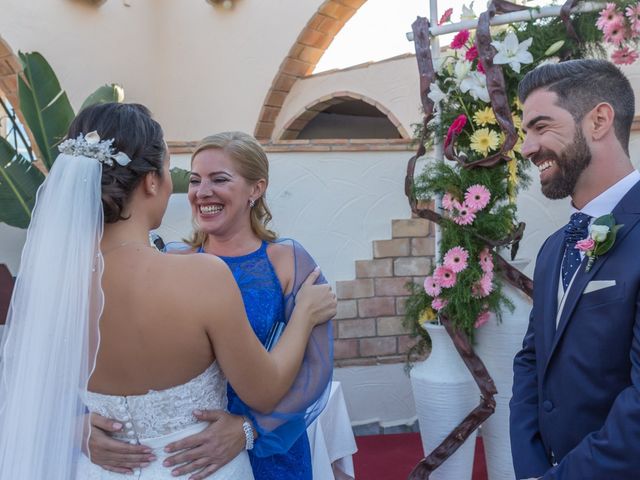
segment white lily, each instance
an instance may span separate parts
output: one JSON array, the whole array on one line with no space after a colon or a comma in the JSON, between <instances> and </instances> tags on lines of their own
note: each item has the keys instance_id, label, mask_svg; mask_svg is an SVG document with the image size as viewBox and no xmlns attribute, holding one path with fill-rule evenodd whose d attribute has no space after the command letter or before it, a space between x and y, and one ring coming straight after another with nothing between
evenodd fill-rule
<instances>
[{"instance_id":1,"label":"white lily","mask_svg":"<svg viewBox=\"0 0 640 480\"><path fill-rule=\"evenodd\" d=\"M507 64L517 73L519 73L521 64L529 64L533 62L532 54L527 51L532 42L532 38L527 39L521 43L519 42L515 33L509 32L503 41L493 41L492 45L496 48L497 52L493 60L493 64Z\"/></svg>"},{"instance_id":2,"label":"white lily","mask_svg":"<svg viewBox=\"0 0 640 480\"><path fill-rule=\"evenodd\" d=\"M457 85L461 85L464 80L470 75L472 66L471 62L465 60L461 60L455 63L454 71L454 75L455 79Z\"/></svg>"},{"instance_id":3,"label":"white lily","mask_svg":"<svg viewBox=\"0 0 640 480\"><path fill-rule=\"evenodd\" d=\"M427 96L433 101L436 107L440 102L446 98L446 94L442 91L436 82L432 82L430 86L430 90Z\"/></svg>"},{"instance_id":4,"label":"white lily","mask_svg":"<svg viewBox=\"0 0 640 480\"><path fill-rule=\"evenodd\" d=\"M469 92L474 99L478 100L478 99L486 103L490 101L489 95L486 83L486 76L479 72L471 72L462 80L459 87L462 92Z\"/></svg>"},{"instance_id":5,"label":"white lily","mask_svg":"<svg viewBox=\"0 0 640 480\"><path fill-rule=\"evenodd\" d=\"M473 0L469 5L469 7L463 4L462 7L462 12L460 17L460 21L471 20L475 19L476 15L472 8L473 8L473 2L474 4Z\"/></svg>"}]
</instances>

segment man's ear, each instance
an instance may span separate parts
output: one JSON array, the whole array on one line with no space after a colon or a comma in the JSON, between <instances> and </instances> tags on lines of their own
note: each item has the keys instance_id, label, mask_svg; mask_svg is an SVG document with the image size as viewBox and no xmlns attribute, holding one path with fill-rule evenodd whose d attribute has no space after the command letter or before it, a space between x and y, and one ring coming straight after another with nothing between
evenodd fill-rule
<instances>
[{"instance_id":1,"label":"man's ear","mask_svg":"<svg viewBox=\"0 0 640 480\"><path fill-rule=\"evenodd\" d=\"M615 114L613 107L608 102L601 102L592 109L587 115L585 119L587 122L585 126L592 139L595 141L601 140L609 134L613 130Z\"/></svg>"},{"instance_id":2,"label":"man's ear","mask_svg":"<svg viewBox=\"0 0 640 480\"><path fill-rule=\"evenodd\" d=\"M159 184L159 177L157 172L150 172L144 176L143 181L143 186L145 194L152 196L156 194L158 190Z\"/></svg>"}]
</instances>

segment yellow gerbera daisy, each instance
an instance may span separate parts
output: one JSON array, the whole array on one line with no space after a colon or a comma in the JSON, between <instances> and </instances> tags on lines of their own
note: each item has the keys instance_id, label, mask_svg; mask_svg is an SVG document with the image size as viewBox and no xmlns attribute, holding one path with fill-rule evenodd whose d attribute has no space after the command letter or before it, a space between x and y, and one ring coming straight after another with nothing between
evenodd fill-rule
<instances>
[{"instance_id":1,"label":"yellow gerbera daisy","mask_svg":"<svg viewBox=\"0 0 640 480\"><path fill-rule=\"evenodd\" d=\"M511 159L508 163L508 192L510 203L515 203L516 199L516 189L518 182L517 170L518 168L516 159L512 151L509 155Z\"/></svg>"},{"instance_id":2,"label":"yellow gerbera daisy","mask_svg":"<svg viewBox=\"0 0 640 480\"><path fill-rule=\"evenodd\" d=\"M489 107L487 107L482 110L477 111L474 115L473 119L476 124L480 126L493 125L497 123L495 116L492 109Z\"/></svg>"},{"instance_id":3,"label":"yellow gerbera daisy","mask_svg":"<svg viewBox=\"0 0 640 480\"><path fill-rule=\"evenodd\" d=\"M516 110L520 112L522 111L523 107L523 106L518 97L516 97L514 102L513 105Z\"/></svg>"},{"instance_id":4,"label":"yellow gerbera daisy","mask_svg":"<svg viewBox=\"0 0 640 480\"><path fill-rule=\"evenodd\" d=\"M430 307L426 307L424 311L421 314L419 318L419 323L422 324L433 321L437 318L435 311L431 308Z\"/></svg>"},{"instance_id":5,"label":"yellow gerbera daisy","mask_svg":"<svg viewBox=\"0 0 640 480\"><path fill-rule=\"evenodd\" d=\"M520 116L518 115L513 115L512 119L514 125L517 130L521 130L522 124L522 120Z\"/></svg>"},{"instance_id":6,"label":"yellow gerbera daisy","mask_svg":"<svg viewBox=\"0 0 640 480\"><path fill-rule=\"evenodd\" d=\"M522 147L523 143L523 137L519 135L515 145L514 144L513 150L515 153L520 154L521 154Z\"/></svg>"},{"instance_id":7,"label":"yellow gerbera daisy","mask_svg":"<svg viewBox=\"0 0 640 480\"><path fill-rule=\"evenodd\" d=\"M499 142L499 137L496 132L487 128L483 128L475 131L470 138L470 147L475 151L484 155L486 155L491 150L497 149Z\"/></svg>"}]
</instances>

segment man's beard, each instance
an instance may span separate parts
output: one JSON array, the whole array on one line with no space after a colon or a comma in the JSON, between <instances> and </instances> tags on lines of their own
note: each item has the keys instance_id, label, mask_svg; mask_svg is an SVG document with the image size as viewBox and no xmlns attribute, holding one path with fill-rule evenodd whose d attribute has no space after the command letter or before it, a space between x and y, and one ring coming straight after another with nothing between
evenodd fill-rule
<instances>
[{"instance_id":1,"label":"man's beard","mask_svg":"<svg viewBox=\"0 0 640 480\"><path fill-rule=\"evenodd\" d=\"M547 198L554 199L561 199L573 194L578 180L583 171L587 168L591 161L592 155L582 132L579 127L576 127L573 142L558 154L546 149L542 149L532 157L533 161L537 157L541 159L554 161L558 171L555 175L550 178L547 183L541 186L541 191Z\"/></svg>"}]
</instances>

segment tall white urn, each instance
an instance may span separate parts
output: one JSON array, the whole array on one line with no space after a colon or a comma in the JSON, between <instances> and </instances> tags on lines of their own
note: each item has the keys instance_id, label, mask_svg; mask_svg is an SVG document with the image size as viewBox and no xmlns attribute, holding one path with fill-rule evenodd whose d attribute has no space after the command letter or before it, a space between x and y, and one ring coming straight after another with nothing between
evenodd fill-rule
<instances>
[{"instance_id":1,"label":"tall white urn","mask_svg":"<svg viewBox=\"0 0 640 480\"><path fill-rule=\"evenodd\" d=\"M532 304L531 299L518 289L503 281L503 292L514 304L514 311L504 310L500 323L494 314L486 324L477 329L475 350L482 360L494 381L497 389L495 413L483 423L482 432L488 476L488 480L513 480L514 476L509 434L509 402L512 395L513 375L513 360L516 353L520 350L527 327ZM512 265L521 270L528 264L528 260L514 261Z\"/></svg>"},{"instance_id":2,"label":"tall white urn","mask_svg":"<svg viewBox=\"0 0 640 480\"><path fill-rule=\"evenodd\" d=\"M441 443L452 430L478 405L480 400L478 388L455 348L454 344L442 325L424 324L432 340L432 352L425 361L415 364L410 373L411 381L415 402L424 454L426 456ZM429 476L431 480L470 480L472 475L476 435L475 431L456 452Z\"/></svg>"}]
</instances>

